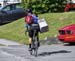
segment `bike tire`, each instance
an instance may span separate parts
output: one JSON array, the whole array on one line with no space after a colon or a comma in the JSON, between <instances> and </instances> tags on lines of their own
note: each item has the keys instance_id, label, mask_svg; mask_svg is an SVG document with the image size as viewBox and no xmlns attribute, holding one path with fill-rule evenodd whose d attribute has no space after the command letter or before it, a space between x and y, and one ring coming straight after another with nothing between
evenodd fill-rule
<instances>
[{"instance_id":1,"label":"bike tire","mask_svg":"<svg viewBox=\"0 0 75 61\"><path fill-rule=\"evenodd\" d=\"M37 37L35 37L34 45L35 43L34 55L36 58L38 55L38 44Z\"/></svg>"},{"instance_id":2,"label":"bike tire","mask_svg":"<svg viewBox=\"0 0 75 61\"><path fill-rule=\"evenodd\" d=\"M37 57L38 56L38 52L36 48L34 50L34 56Z\"/></svg>"}]
</instances>

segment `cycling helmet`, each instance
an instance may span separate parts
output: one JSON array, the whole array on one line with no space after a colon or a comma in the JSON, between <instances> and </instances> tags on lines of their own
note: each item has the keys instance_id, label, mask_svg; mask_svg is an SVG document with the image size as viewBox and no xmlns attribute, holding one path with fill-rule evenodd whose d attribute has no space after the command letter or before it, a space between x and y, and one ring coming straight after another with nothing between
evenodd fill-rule
<instances>
[{"instance_id":1,"label":"cycling helmet","mask_svg":"<svg viewBox=\"0 0 75 61\"><path fill-rule=\"evenodd\" d=\"M32 9L31 8L27 8L29 9L26 9L27 14L28 13L32 13Z\"/></svg>"}]
</instances>

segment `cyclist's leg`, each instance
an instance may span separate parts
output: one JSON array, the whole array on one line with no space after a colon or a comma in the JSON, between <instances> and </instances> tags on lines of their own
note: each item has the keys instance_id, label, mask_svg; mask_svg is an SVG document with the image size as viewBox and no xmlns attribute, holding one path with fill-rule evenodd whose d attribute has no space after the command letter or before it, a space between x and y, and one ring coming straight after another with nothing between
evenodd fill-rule
<instances>
[{"instance_id":1,"label":"cyclist's leg","mask_svg":"<svg viewBox=\"0 0 75 61\"><path fill-rule=\"evenodd\" d=\"M29 50L31 50L31 46L33 34L33 31L31 30L29 30Z\"/></svg>"},{"instance_id":2,"label":"cyclist's leg","mask_svg":"<svg viewBox=\"0 0 75 61\"><path fill-rule=\"evenodd\" d=\"M37 35L38 47L40 46L39 36Z\"/></svg>"},{"instance_id":3,"label":"cyclist's leg","mask_svg":"<svg viewBox=\"0 0 75 61\"><path fill-rule=\"evenodd\" d=\"M38 44L38 48L40 46L39 37L39 33L37 29L36 34Z\"/></svg>"},{"instance_id":4,"label":"cyclist's leg","mask_svg":"<svg viewBox=\"0 0 75 61\"><path fill-rule=\"evenodd\" d=\"M32 38L30 36L29 38L29 48L31 48L31 42Z\"/></svg>"}]
</instances>

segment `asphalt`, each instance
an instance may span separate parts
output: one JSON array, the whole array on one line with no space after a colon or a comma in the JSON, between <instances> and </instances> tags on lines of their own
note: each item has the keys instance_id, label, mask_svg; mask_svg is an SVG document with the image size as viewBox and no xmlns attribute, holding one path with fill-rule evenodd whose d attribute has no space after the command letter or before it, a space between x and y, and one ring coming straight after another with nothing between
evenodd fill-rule
<instances>
[{"instance_id":1,"label":"asphalt","mask_svg":"<svg viewBox=\"0 0 75 61\"><path fill-rule=\"evenodd\" d=\"M10 44L12 45L0 46L0 61L75 61L75 45L68 45L60 44L56 44L46 45L48 44L44 45L41 45L38 50L38 57L35 57L29 54L28 47L28 45L20 45L12 44L14 45Z\"/></svg>"},{"instance_id":2,"label":"asphalt","mask_svg":"<svg viewBox=\"0 0 75 61\"><path fill-rule=\"evenodd\" d=\"M12 41L5 39L0 39L0 44L3 45L7 45L5 46L12 45L22 45L20 43Z\"/></svg>"}]
</instances>

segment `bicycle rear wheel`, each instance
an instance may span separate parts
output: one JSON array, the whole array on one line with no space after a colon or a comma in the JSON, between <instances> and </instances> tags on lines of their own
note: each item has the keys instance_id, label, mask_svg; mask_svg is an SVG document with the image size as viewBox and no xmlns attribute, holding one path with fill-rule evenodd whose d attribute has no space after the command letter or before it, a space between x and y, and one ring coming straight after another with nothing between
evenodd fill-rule
<instances>
[{"instance_id":1,"label":"bicycle rear wheel","mask_svg":"<svg viewBox=\"0 0 75 61\"><path fill-rule=\"evenodd\" d=\"M35 37L34 46L34 56L37 57L38 55L38 45L37 36Z\"/></svg>"},{"instance_id":2,"label":"bicycle rear wheel","mask_svg":"<svg viewBox=\"0 0 75 61\"><path fill-rule=\"evenodd\" d=\"M37 57L38 55L38 51L35 47L34 52L34 56Z\"/></svg>"}]
</instances>

